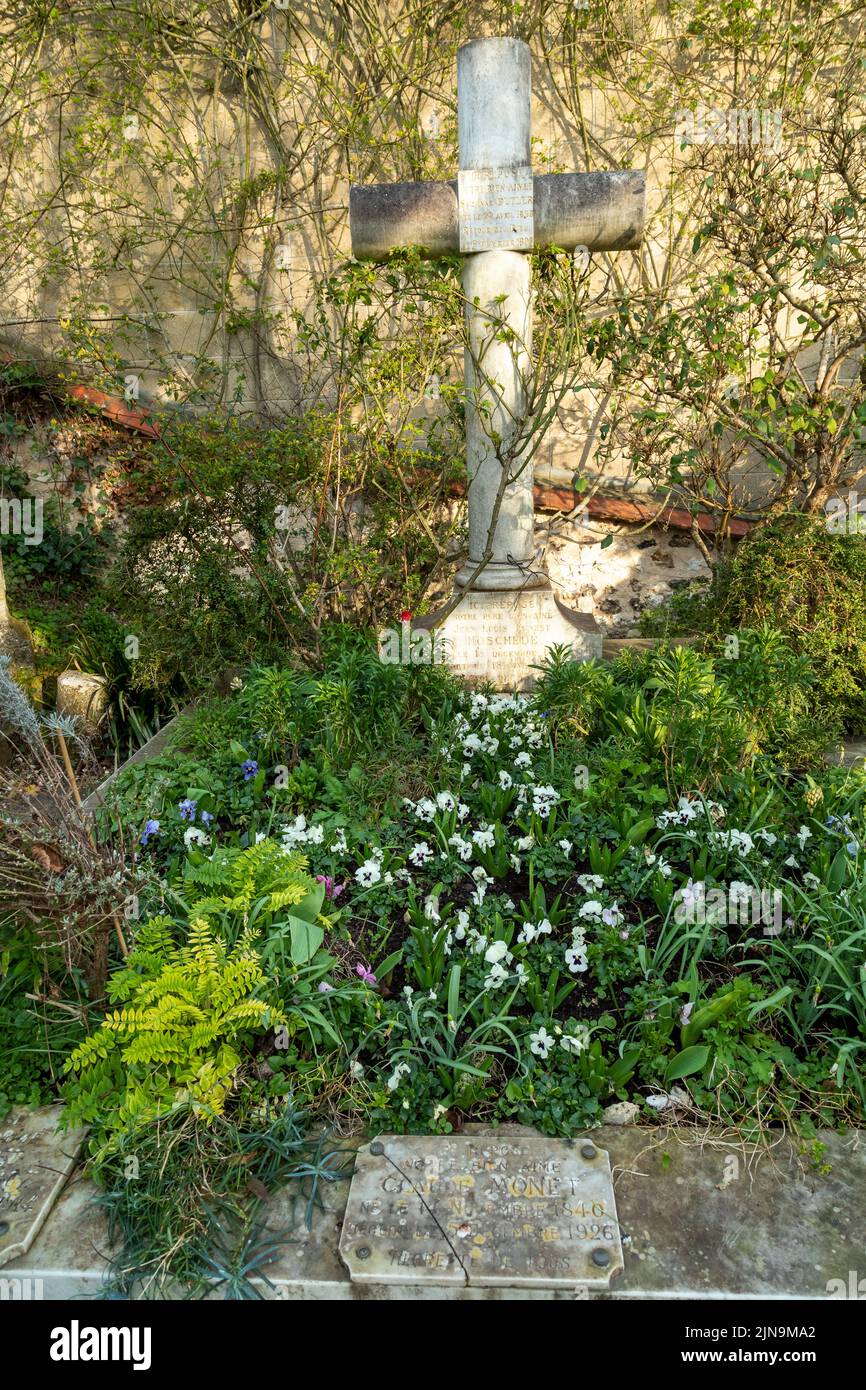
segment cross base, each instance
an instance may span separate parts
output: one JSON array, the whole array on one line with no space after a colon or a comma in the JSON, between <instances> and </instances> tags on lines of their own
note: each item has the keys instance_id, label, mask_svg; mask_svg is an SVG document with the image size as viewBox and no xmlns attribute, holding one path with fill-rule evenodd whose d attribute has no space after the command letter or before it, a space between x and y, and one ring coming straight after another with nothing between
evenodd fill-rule
<instances>
[{"instance_id":1,"label":"cross base","mask_svg":"<svg viewBox=\"0 0 866 1390\"><path fill-rule=\"evenodd\" d=\"M489 561L480 573L476 574L479 562L468 560L455 575L455 584L458 589L467 589L471 585L472 590L485 591L516 591L526 589L549 588L549 580L545 574L513 563Z\"/></svg>"}]
</instances>

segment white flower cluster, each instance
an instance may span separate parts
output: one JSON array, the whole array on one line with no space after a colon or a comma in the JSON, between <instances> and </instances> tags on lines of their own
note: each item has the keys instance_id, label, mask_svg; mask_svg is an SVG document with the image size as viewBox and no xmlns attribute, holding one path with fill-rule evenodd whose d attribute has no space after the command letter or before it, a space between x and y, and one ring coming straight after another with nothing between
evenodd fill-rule
<instances>
[{"instance_id":1,"label":"white flower cluster","mask_svg":"<svg viewBox=\"0 0 866 1390\"><path fill-rule=\"evenodd\" d=\"M575 1034L565 1033L559 1026L555 1026L553 1036L543 1024L536 1031L529 1034L530 1050L543 1061L547 1059L550 1053L555 1047L558 1037L561 1049L578 1056L588 1047L590 1039L590 1031L586 1024L577 1024Z\"/></svg>"},{"instance_id":2,"label":"white flower cluster","mask_svg":"<svg viewBox=\"0 0 866 1390\"><path fill-rule=\"evenodd\" d=\"M552 933L552 926L549 920L546 918L536 924L529 922L524 922L518 935L517 940L522 944L531 944L542 937Z\"/></svg>"},{"instance_id":3,"label":"white flower cluster","mask_svg":"<svg viewBox=\"0 0 866 1390\"><path fill-rule=\"evenodd\" d=\"M749 833L735 828L731 828L725 831L712 831L708 833L707 838L708 845L714 850L734 851L740 858L746 858L754 848L754 839Z\"/></svg>"},{"instance_id":4,"label":"white flower cluster","mask_svg":"<svg viewBox=\"0 0 866 1390\"><path fill-rule=\"evenodd\" d=\"M580 924L575 924L572 929L571 946L565 950L565 961L570 973L585 973L588 968L588 962L585 930Z\"/></svg>"},{"instance_id":5,"label":"white flower cluster","mask_svg":"<svg viewBox=\"0 0 866 1390\"><path fill-rule=\"evenodd\" d=\"M549 816L551 809L560 799L559 795L552 786L545 785L532 787L532 808L534 813L545 819Z\"/></svg>"},{"instance_id":6,"label":"white flower cluster","mask_svg":"<svg viewBox=\"0 0 866 1390\"><path fill-rule=\"evenodd\" d=\"M321 824L308 826L305 815L299 814L292 823L284 828L281 834L281 843L284 849L291 851L299 846L308 844L317 845L322 844L324 839L324 828ZM340 831L343 837L345 843L344 832Z\"/></svg>"},{"instance_id":7,"label":"white flower cluster","mask_svg":"<svg viewBox=\"0 0 866 1390\"><path fill-rule=\"evenodd\" d=\"M708 799L695 801L686 796L681 796L675 809L663 812L658 815L655 822L656 826L663 829L671 825L688 826L700 816L702 812L714 823L723 820L726 814L724 808L718 803Z\"/></svg>"}]
</instances>

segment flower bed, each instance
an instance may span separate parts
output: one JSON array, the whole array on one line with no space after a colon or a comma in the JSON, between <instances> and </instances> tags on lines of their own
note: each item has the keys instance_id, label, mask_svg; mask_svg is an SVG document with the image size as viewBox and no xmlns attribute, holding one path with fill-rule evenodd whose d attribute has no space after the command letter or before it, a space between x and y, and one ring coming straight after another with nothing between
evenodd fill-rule
<instances>
[{"instance_id":1,"label":"flower bed","mask_svg":"<svg viewBox=\"0 0 866 1390\"><path fill-rule=\"evenodd\" d=\"M65 1064L66 1123L90 1125L90 1157L114 1222L124 1234L121 1287L136 1273L195 1284L219 1248L229 1264L254 1248L266 1261L261 1202L274 1184L297 1179L310 1212L339 1160L309 1132L452 1132L467 1120L518 1121L561 1136L598 1123L608 1104L627 1102L639 1117L733 1124L751 1138L780 1121L808 1140L818 1126L860 1122L866 1097L866 873L863 770L820 766L808 751L822 742L810 719L808 666L767 631L741 634L738 662L683 647L627 654L608 666L576 664L554 651L531 698L467 690L441 668L383 666L372 648L353 638L320 673L286 668L253 669L232 694L181 719L173 741L155 760L129 767L106 792L77 879L98 877L103 844L115 894L125 891L123 917L105 917L111 958L104 1004L93 998ZM57 875L63 846L42 856L70 894L63 921L75 920L75 888ZM125 877L117 867L117 841L128 847ZM78 919L92 920L93 881ZM145 1181L126 1182L130 1164Z\"/></svg>"}]
</instances>

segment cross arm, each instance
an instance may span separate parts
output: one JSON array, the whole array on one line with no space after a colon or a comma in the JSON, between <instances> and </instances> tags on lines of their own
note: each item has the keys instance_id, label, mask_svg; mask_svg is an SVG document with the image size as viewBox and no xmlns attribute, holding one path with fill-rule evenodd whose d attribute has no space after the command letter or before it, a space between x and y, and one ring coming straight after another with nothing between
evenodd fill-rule
<instances>
[{"instance_id":1,"label":"cross arm","mask_svg":"<svg viewBox=\"0 0 866 1390\"><path fill-rule=\"evenodd\" d=\"M633 249L640 245L645 221L645 174L641 171L622 171L536 175L533 180L534 246L538 249L553 245L569 250L585 245L590 251ZM459 252L459 204L456 180L351 186L349 198L350 225L353 255L360 260L386 259L390 252L401 247L423 246L431 257Z\"/></svg>"}]
</instances>

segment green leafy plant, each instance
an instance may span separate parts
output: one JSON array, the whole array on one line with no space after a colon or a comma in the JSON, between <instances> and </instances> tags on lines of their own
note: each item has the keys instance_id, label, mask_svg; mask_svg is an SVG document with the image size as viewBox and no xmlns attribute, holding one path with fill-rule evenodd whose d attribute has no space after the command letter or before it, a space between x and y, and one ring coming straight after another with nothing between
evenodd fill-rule
<instances>
[{"instance_id":1,"label":"green leafy plant","mask_svg":"<svg viewBox=\"0 0 866 1390\"><path fill-rule=\"evenodd\" d=\"M76 1048L68 1060L63 1123L68 1127L83 1123L91 1126L90 1153L99 1158L116 1146L119 1134L134 1132L138 1126L178 1107L189 1106L205 1125L222 1113L244 1061L245 1048L252 1038L285 1021L281 1010L268 999L268 985L250 931L230 950L204 920L193 921L185 945L173 942L168 919L154 919L142 927L138 941L124 968L110 977L109 999L122 1007L107 1014L99 1029Z\"/></svg>"}]
</instances>

